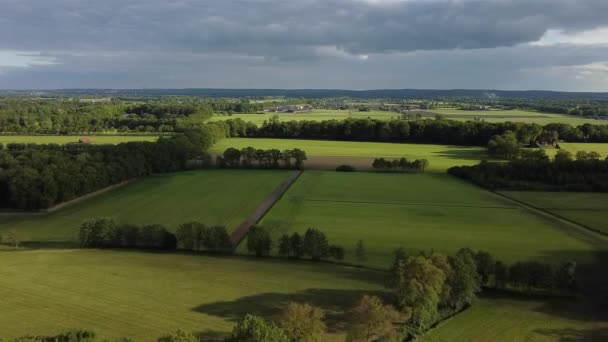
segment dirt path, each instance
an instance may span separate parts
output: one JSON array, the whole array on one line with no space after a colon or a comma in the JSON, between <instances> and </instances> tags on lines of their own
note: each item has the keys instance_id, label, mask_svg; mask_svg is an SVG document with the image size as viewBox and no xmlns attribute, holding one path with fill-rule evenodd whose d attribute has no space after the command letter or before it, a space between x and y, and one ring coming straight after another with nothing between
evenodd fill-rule
<instances>
[{"instance_id":1,"label":"dirt path","mask_svg":"<svg viewBox=\"0 0 608 342\"><path fill-rule=\"evenodd\" d=\"M231 236L231 240L234 246L237 246L247 234L250 228L258 222L282 196L296 180L300 175L304 171L298 170L296 171L292 171L288 177L262 202L258 206L236 229Z\"/></svg>"}]
</instances>

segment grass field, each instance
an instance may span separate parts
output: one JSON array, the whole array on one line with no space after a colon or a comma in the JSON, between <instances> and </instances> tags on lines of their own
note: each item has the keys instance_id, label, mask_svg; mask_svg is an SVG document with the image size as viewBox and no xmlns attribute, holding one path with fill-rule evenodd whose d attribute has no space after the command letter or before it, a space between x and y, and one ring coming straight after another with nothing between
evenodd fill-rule
<instances>
[{"instance_id":1,"label":"grass field","mask_svg":"<svg viewBox=\"0 0 608 342\"><path fill-rule=\"evenodd\" d=\"M536 123L542 125L550 123L565 123L577 126L585 123L598 124L608 124L608 121L603 121L561 114L552 114L528 111L517 110L499 111L465 111L452 108L442 108L438 109L428 110L429 115L424 114L424 118L434 118L434 114L441 114L444 118L462 121L473 120L477 118L481 118L488 122L503 122L507 121ZM239 118L260 125L266 120L268 120L274 115L278 115L280 121L294 121L309 120L313 121L334 120L343 120L349 118L365 118L369 117L374 119L387 120L401 117L400 113L384 111L373 111L365 112L342 110L331 110L315 109L314 111L306 113L275 113L251 114L216 115L209 120L214 121ZM410 114L413 120L417 113L413 111Z\"/></svg>"},{"instance_id":2,"label":"grass field","mask_svg":"<svg viewBox=\"0 0 608 342\"><path fill-rule=\"evenodd\" d=\"M18 136L17 135L0 135L0 143L4 144L13 143L25 143L48 144L50 143L57 144L78 143L79 139L83 137L86 137L90 139L90 143L95 144L115 144L132 141L156 141L159 136L127 136L123 135L119 136L102 135L96 136L79 135L75 136L57 135Z\"/></svg>"},{"instance_id":3,"label":"grass field","mask_svg":"<svg viewBox=\"0 0 608 342\"><path fill-rule=\"evenodd\" d=\"M125 186L49 214L34 214L16 215L4 214L0 216L0 233L15 228L25 241L72 241L76 239L79 225L85 218L111 216L121 223L151 224L156 223L167 225L173 229L179 224L191 220L198 220L210 225L225 225L229 229L234 228L244 220L283 180L288 175L287 171L208 170L176 173L168 175L148 177Z\"/></svg>"},{"instance_id":4,"label":"grass field","mask_svg":"<svg viewBox=\"0 0 608 342\"><path fill-rule=\"evenodd\" d=\"M467 120L472 120L475 118L481 118L487 122L503 122L507 121L518 122L536 123L542 125L553 123L563 123L575 126L581 125L587 123L598 125L603 125L608 124L608 122L604 120L586 119L586 118L562 114L556 114L517 110L510 110L500 111L496 110L486 111L466 111L453 108L441 108L428 111L443 115L446 118L462 121Z\"/></svg>"},{"instance_id":5,"label":"grass field","mask_svg":"<svg viewBox=\"0 0 608 342\"><path fill-rule=\"evenodd\" d=\"M471 165L477 163L486 156L485 149L478 147L436 145L424 144L406 144L363 142L330 141L310 140L240 138L229 138L220 141L212 147L212 152L221 153L228 147L241 148L249 146L262 149L275 148L282 150L286 149L299 148L305 151L309 157L313 156L334 157L368 157L367 163L370 167L374 157L381 157L417 159L426 158L430 163L429 171L444 171L450 167L460 165ZM348 158L340 158L340 162L348 162ZM310 159L309 163L314 161Z\"/></svg>"},{"instance_id":6,"label":"grass field","mask_svg":"<svg viewBox=\"0 0 608 342\"><path fill-rule=\"evenodd\" d=\"M608 157L608 143L560 143L560 147L570 152L574 155L580 151L590 152L594 151L599 153L603 158ZM557 149L546 149L547 155L553 156L557 151Z\"/></svg>"},{"instance_id":7,"label":"grass field","mask_svg":"<svg viewBox=\"0 0 608 342\"><path fill-rule=\"evenodd\" d=\"M132 252L80 250L37 250L15 252L0 251L0 297L2 338L11 338L26 334L49 334L75 328L92 329L104 338L127 336L139 341L155 341L158 336L179 329L196 332L208 339L221 336L229 332L235 322L247 313L252 313L272 317L289 301L310 302L327 310L329 327L338 333L327 340L337 339L341 330L335 322L343 319L343 311L352 305L362 294L381 290L382 273L331 265L302 262L296 263L269 259L259 260L245 258L213 257Z\"/></svg>"},{"instance_id":8,"label":"grass field","mask_svg":"<svg viewBox=\"0 0 608 342\"><path fill-rule=\"evenodd\" d=\"M433 174L409 174L345 173L306 171L262 220L262 225L270 228L275 239L284 233L303 232L311 226L324 231L331 242L344 246L347 252L346 261L354 262L354 246L359 239L363 240L368 252L367 265L385 268L390 263L394 249L401 247L411 250L434 250L451 253L462 247L488 250L497 258L510 263L518 260L537 259L553 262L569 258L588 259L596 247L567 228L556 226L556 222L535 216L512 202L447 175Z\"/></svg>"},{"instance_id":9,"label":"grass field","mask_svg":"<svg viewBox=\"0 0 608 342\"><path fill-rule=\"evenodd\" d=\"M489 298L482 298L466 311L442 323L419 340L425 342L448 342L523 341L608 341L608 321L600 319L590 314L583 304L574 301L554 299L548 300L537 299Z\"/></svg>"},{"instance_id":10,"label":"grass field","mask_svg":"<svg viewBox=\"0 0 608 342\"><path fill-rule=\"evenodd\" d=\"M608 234L608 193L587 193L565 192L543 192L521 191L504 191L503 194L510 197L558 215L591 228Z\"/></svg>"}]
</instances>

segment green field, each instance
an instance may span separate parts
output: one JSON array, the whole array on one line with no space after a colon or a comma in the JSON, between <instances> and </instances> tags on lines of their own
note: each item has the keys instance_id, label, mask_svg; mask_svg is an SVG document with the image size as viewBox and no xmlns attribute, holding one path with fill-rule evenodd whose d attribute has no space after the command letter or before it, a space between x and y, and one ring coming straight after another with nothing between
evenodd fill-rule
<instances>
[{"instance_id":1,"label":"green field","mask_svg":"<svg viewBox=\"0 0 608 342\"><path fill-rule=\"evenodd\" d=\"M588 193L566 192L544 192L522 191L506 191L501 192L507 196L545 210L591 228L608 234L608 193Z\"/></svg>"},{"instance_id":2,"label":"green field","mask_svg":"<svg viewBox=\"0 0 608 342\"><path fill-rule=\"evenodd\" d=\"M269 120L272 116L277 115L280 121L297 121L308 120L313 121L336 120L343 120L349 118L371 118L384 120L388 120L400 117L400 114L395 112L381 111L360 112L355 110L350 111L346 110L333 110L315 109L314 111L302 113L275 113L253 114L242 114L222 115L218 114L213 116L209 121L217 121L240 118L245 121L252 122L260 126L264 121Z\"/></svg>"},{"instance_id":3,"label":"green field","mask_svg":"<svg viewBox=\"0 0 608 342\"><path fill-rule=\"evenodd\" d=\"M340 157L366 157L366 165L371 166L372 158L379 157L418 159L425 158L430 162L429 171L444 171L448 168L454 166L476 164L486 156L485 149L478 147L436 145L424 144L410 144L363 142L330 141L314 140L280 139L234 138L229 138L220 141L212 147L212 152L221 153L227 148L232 147L240 149L249 146L262 149L276 148L282 150L286 149L299 148L307 152L307 156ZM348 162L348 158L335 158L341 163ZM308 163L313 162L312 158Z\"/></svg>"},{"instance_id":4,"label":"green field","mask_svg":"<svg viewBox=\"0 0 608 342\"><path fill-rule=\"evenodd\" d=\"M112 217L122 223L148 224L157 223L167 225L174 230L178 224L191 220L198 220L210 225L224 225L231 229L241 223L282 181L288 175L287 171L208 170L187 172L144 178L133 183L49 214L27 214L23 215L1 214L0 219L0 233L15 228L24 241L72 241L76 239L79 226L84 219L103 216Z\"/></svg>"},{"instance_id":5,"label":"green field","mask_svg":"<svg viewBox=\"0 0 608 342\"><path fill-rule=\"evenodd\" d=\"M13 143L25 143L48 144L52 143L57 144L78 143L79 139L84 137L89 138L91 144L115 144L132 141L156 141L159 136L147 135L134 135L130 136L126 135L97 135L95 136L79 135L70 136L66 135L38 135L34 136L4 135L0 135L0 143L4 144Z\"/></svg>"},{"instance_id":6,"label":"green field","mask_svg":"<svg viewBox=\"0 0 608 342\"><path fill-rule=\"evenodd\" d=\"M462 247L488 250L497 258L509 263L533 258L553 262L570 257L588 259L596 247L586 240L573 236L576 232L528 212L513 202L501 198L491 193L446 175L434 174L409 174L345 173L306 171L262 220L262 225L270 228L275 239L284 233L303 232L310 227L318 228L326 233L331 242L344 246L347 252L346 261L354 261L353 251L357 240L363 240L368 251L367 265L377 267L388 267L395 248L402 247L411 250L434 250L451 253Z\"/></svg>"},{"instance_id":7,"label":"green field","mask_svg":"<svg viewBox=\"0 0 608 342\"><path fill-rule=\"evenodd\" d=\"M441 108L425 111L430 114L421 113L424 118L434 118L434 114L439 114L448 119L462 121L473 120L477 118L481 118L485 121L490 122L503 122L507 121L536 123L542 125L550 123L565 123L577 126L585 123L598 124L608 124L608 122L597 120L562 114L555 114L518 110L509 110L501 111L497 110L485 111L466 111L453 108ZM240 114L224 115L218 114L212 117L209 121L217 121L240 118L246 121L261 125L265 120L269 120L273 115L277 115L280 121L294 121L309 120L313 121L334 120L343 120L349 118L371 118L383 120L388 120L402 117L400 113L394 112L374 110L367 112L361 112L354 110L333 110L315 109L314 111L305 113L275 113L253 114ZM413 119L416 118L417 111L411 111L409 116Z\"/></svg>"},{"instance_id":8,"label":"green field","mask_svg":"<svg viewBox=\"0 0 608 342\"><path fill-rule=\"evenodd\" d=\"M554 299L550 300L534 299L482 298L470 308L436 327L419 340L424 342L521 341L608 341L608 321L595 318L583 304L573 301Z\"/></svg>"},{"instance_id":9,"label":"green field","mask_svg":"<svg viewBox=\"0 0 608 342\"><path fill-rule=\"evenodd\" d=\"M487 122L503 122L507 121L518 122L536 123L540 125L545 125L551 123L563 123L575 126L581 125L587 123L598 125L608 124L607 121L588 119L581 117L562 114L556 114L519 110L505 110L471 111L461 110L453 108L441 108L428 111L442 115L448 119L452 119L461 121L472 120L476 118L480 118Z\"/></svg>"},{"instance_id":10,"label":"green field","mask_svg":"<svg viewBox=\"0 0 608 342\"><path fill-rule=\"evenodd\" d=\"M205 338L214 338L228 333L235 321L250 313L272 317L289 301L309 302L324 308L333 320L343 320L343 311L352 305L362 294L381 290L382 273L332 265L302 262L294 263L269 259L261 260L242 258L195 256L172 254L82 250L35 250L37 251L0 252L0 297L2 338L10 338L27 334L49 334L75 328L92 329L104 338L127 336L139 341L155 341L158 336L179 329L199 333ZM329 320L329 328L338 328Z\"/></svg>"},{"instance_id":11,"label":"green field","mask_svg":"<svg viewBox=\"0 0 608 342\"><path fill-rule=\"evenodd\" d=\"M599 153L603 158L608 157L608 143L560 143L560 147L570 152L574 155L580 151L590 152L594 151ZM553 156L557 151L557 149L547 149L547 154Z\"/></svg>"}]
</instances>

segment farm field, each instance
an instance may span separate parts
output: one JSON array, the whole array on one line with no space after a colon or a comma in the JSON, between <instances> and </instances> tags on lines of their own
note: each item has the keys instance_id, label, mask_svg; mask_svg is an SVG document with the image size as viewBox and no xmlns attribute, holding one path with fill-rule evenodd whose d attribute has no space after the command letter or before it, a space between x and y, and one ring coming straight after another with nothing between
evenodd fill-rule
<instances>
[{"instance_id":1,"label":"farm field","mask_svg":"<svg viewBox=\"0 0 608 342\"><path fill-rule=\"evenodd\" d=\"M608 234L608 193L588 193L566 192L545 192L523 191L503 191L502 193L507 196L545 210L596 230Z\"/></svg>"},{"instance_id":2,"label":"farm field","mask_svg":"<svg viewBox=\"0 0 608 342\"><path fill-rule=\"evenodd\" d=\"M91 144L115 144L132 141L156 141L159 136L145 135L147 136L139 135L94 135L96 136L78 135L71 136L65 135L32 135L28 136L14 135L0 135L0 143L4 144L13 143L25 143L48 144L52 143L57 144L78 143L79 139L83 137L89 138Z\"/></svg>"},{"instance_id":3,"label":"farm field","mask_svg":"<svg viewBox=\"0 0 608 342\"><path fill-rule=\"evenodd\" d=\"M545 125L551 123L563 123L575 126L581 125L587 123L598 125L608 124L608 121L591 119L563 114L544 113L531 111L517 110L507 110L501 111L497 110L479 111L468 111L451 108L441 108L429 110L431 112L443 115L446 119L452 119L461 121L472 120L475 118L481 118L487 122L503 122L508 121L519 122L536 123L540 125Z\"/></svg>"},{"instance_id":4,"label":"farm field","mask_svg":"<svg viewBox=\"0 0 608 342\"><path fill-rule=\"evenodd\" d=\"M167 225L169 229L175 229L177 225L194 219L209 225L224 225L230 230L242 222L282 181L288 175L288 171L222 170L208 170L184 172L160 176L147 177L125 186L48 214L0 214L0 233L13 228L21 235L23 241L35 241L40 242L75 241L81 221L93 217L112 217L119 223L150 224L156 223Z\"/></svg>"},{"instance_id":5,"label":"farm field","mask_svg":"<svg viewBox=\"0 0 608 342\"><path fill-rule=\"evenodd\" d=\"M482 297L467 310L444 322L419 339L424 342L514 341L604 341L608 339L608 321L599 319L593 316L583 303L573 301L556 299L534 299L500 298Z\"/></svg>"},{"instance_id":6,"label":"farm field","mask_svg":"<svg viewBox=\"0 0 608 342\"><path fill-rule=\"evenodd\" d=\"M522 260L535 259L553 262L566 258L589 260L597 247L580 233L558 225L552 220L541 218L523 209L515 203L447 175L435 174L404 174L346 173L306 171L262 220L261 224L269 229L276 240L282 233L303 232L310 227L315 227L325 232L331 242L345 246L347 262L354 262L354 249L358 240L364 240L368 255L367 265L380 268L388 267L395 249L401 247L411 251L430 250L452 253L463 247L487 250L498 259L509 263ZM245 244L238 246L243 252Z\"/></svg>"},{"instance_id":7,"label":"farm field","mask_svg":"<svg viewBox=\"0 0 608 342\"><path fill-rule=\"evenodd\" d=\"M483 118L484 121L491 122L503 122L507 121L535 123L542 125L550 123L564 123L576 126L588 123L597 125L608 124L607 121L598 120L562 114L554 114L520 110L490 111L466 111L453 108L442 108L438 109L426 110L420 113L425 118L434 118L436 114L441 114L444 118L461 121L473 120L477 118ZM246 121L261 125L265 120L269 120L273 115L277 115L280 121L294 121L308 120L312 121L335 120L343 120L349 118L371 118L383 120L395 119L401 117L400 113L394 112L374 110L367 112L361 112L354 110L332 110L316 109L311 112L299 113L279 113L216 115L211 118L210 121L217 121L240 118ZM416 117L417 111L411 111L410 115L413 120Z\"/></svg>"},{"instance_id":8,"label":"farm field","mask_svg":"<svg viewBox=\"0 0 608 342\"><path fill-rule=\"evenodd\" d=\"M308 120L313 121L336 120L343 120L349 118L371 118L384 120L388 120L400 117L400 114L395 112L381 111L360 112L355 110L332 110L316 109L311 112L297 113L275 113L253 114L241 114L223 115L219 114L212 117L209 121L220 121L230 119L235 119L239 118L245 121L252 122L260 126L265 121L270 119L273 115L277 115L280 121L297 121Z\"/></svg>"},{"instance_id":9,"label":"farm field","mask_svg":"<svg viewBox=\"0 0 608 342\"><path fill-rule=\"evenodd\" d=\"M560 147L570 152L575 156L577 152L582 151L589 152L594 151L599 153L603 158L608 157L608 143L560 143ZM547 154L550 156L554 156L558 149L546 149Z\"/></svg>"},{"instance_id":10,"label":"farm field","mask_svg":"<svg viewBox=\"0 0 608 342\"><path fill-rule=\"evenodd\" d=\"M367 270L332 265L278 260L231 257L212 257L174 254L92 250L33 250L29 251L0 251L0 307L13 309L4 311L0 317L3 338L12 338L26 334L48 334L76 328L94 330L102 338L129 337L139 341L154 341L161 335L180 329L196 332L206 339L221 337L230 332L234 323L248 312L272 318L289 301L305 301L323 308L333 320L343 319L343 313L363 294L382 290L383 274ZM328 340L339 340L341 331L330 319L328 326L335 332Z\"/></svg>"},{"instance_id":11,"label":"farm field","mask_svg":"<svg viewBox=\"0 0 608 342\"><path fill-rule=\"evenodd\" d=\"M309 160L305 162L305 167L318 161L316 157L333 157L331 158L324 158L323 162L331 164L330 170L343 163L353 164L357 162L364 164L369 168L374 158L381 157L417 159L426 158L430 163L429 171L444 171L448 168L454 166L476 164L486 156L484 148L478 147L419 144L410 144L363 142L332 141L312 140L282 139L244 138L228 138L219 141L212 148L212 152L221 153L228 148L232 147L240 149L249 146L262 149L276 148L281 150L299 148L307 152ZM362 160L356 158L366 157ZM334 158L335 162L331 163Z\"/></svg>"}]
</instances>

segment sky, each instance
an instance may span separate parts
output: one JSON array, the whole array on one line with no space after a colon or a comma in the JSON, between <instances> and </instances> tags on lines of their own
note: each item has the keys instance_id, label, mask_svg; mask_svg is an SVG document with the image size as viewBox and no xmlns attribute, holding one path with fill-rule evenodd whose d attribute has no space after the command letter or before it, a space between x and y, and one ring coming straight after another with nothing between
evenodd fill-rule
<instances>
[{"instance_id":1,"label":"sky","mask_svg":"<svg viewBox=\"0 0 608 342\"><path fill-rule=\"evenodd\" d=\"M236 88L395 89L399 88L594 91L608 92L608 0L172 0L0 0L0 89L107 88Z\"/></svg>"}]
</instances>

